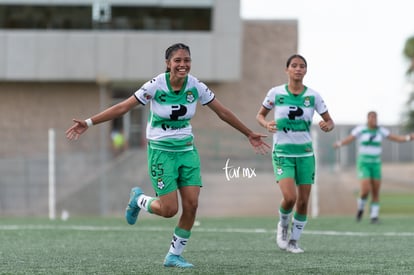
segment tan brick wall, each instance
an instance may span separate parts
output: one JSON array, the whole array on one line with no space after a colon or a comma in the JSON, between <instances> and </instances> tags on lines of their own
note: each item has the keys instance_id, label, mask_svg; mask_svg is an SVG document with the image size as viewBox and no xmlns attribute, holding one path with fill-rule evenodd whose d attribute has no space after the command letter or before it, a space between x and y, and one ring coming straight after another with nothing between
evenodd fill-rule
<instances>
[{"instance_id":1,"label":"tan brick wall","mask_svg":"<svg viewBox=\"0 0 414 275\"><path fill-rule=\"evenodd\" d=\"M72 123L72 118L85 118L99 111L100 103L100 98L99 87L93 83L32 83L21 82L17 83L0 83L0 110L1 114L0 127L3 131L0 134L1 143L0 148L0 156L35 154L41 152L47 149L47 134L49 128L55 128L59 148L64 150L68 145L64 138L64 132ZM99 129L92 129L84 142L91 139L97 140L99 133ZM105 102L110 102L108 97Z\"/></svg>"}]
</instances>

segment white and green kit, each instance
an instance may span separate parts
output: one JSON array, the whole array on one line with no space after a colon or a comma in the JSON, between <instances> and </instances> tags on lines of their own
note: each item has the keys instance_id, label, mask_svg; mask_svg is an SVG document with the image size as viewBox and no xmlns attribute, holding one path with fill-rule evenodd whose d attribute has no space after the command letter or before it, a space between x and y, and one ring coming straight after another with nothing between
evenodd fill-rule
<instances>
[{"instance_id":1,"label":"white and green kit","mask_svg":"<svg viewBox=\"0 0 414 275\"><path fill-rule=\"evenodd\" d=\"M389 136L390 132L388 129L381 126L371 129L365 125L361 125L356 127L351 131L351 135L355 137L357 141L357 145L358 155L357 159L358 177L362 179L365 178L381 179L381 166L382 144L383 139Z\"/></svg>"},{"instance_id":2,"label":"white and green kit","mask_svg":"<svg viewBox=\"0 0 414 275\"><path fill-rule=\"evenodd\" d=\"M295 95L290 92L286 84L271 88L268 92L262 104L265 108L270 110L274 108L274 119L276 123L277 130L273 137L273 162L277 180L288 177L295 178L298 184L307 183L313 183L314 179L314 156L311 133L310 134L313 117L315 111L321 114L327 112L327 108L320 94L313 90L305 86L304 90L299 94ZM309 156L308 160L302 159Z\"/></svg>"},{"instance_id":3,"label":"white and green kit","mask_svg":"<svg viewBox=\"0 0 414 275\"><path fill-rule=\"evenodd\" d=\"M187 76L181 90L175 92L171 87L169 79L170 77L169 73L164 73L159 75L147 82L134 94L138 101L145 105L150 102L150 112L147 125L146 134L148 142L149 165L150 176L155 190L158 195L166 194L175 190L181 186L188 185L201 185L199 162L199 156L194 146L192 129L190 121L195 114L198 101L203 105L210 103L215 98L214 94L207 86L192 75ZM161 155L165 156L161 159L157 158ZM178 162L180 162L180 167L176 167ZM184 164L184 168L179 168Z\"/></svg>"}]
</instances>

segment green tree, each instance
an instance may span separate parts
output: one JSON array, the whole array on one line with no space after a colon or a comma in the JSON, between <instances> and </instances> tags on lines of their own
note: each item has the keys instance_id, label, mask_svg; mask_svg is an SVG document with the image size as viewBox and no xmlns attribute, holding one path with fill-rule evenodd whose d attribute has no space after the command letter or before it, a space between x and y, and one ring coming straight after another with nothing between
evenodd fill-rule
<instances>
[{"instance_id":1,"label":"green tree","mask_svg":"<svg viewBox=\"0 0 414 275\"><path fill-rule=\"evenodd\" d=\"M414 84L413 78L414 74L414 35L406 40L403 52L404 56L409 60L409 67L407 71L407 76L410 82ZM409 97L406 103L407 107L406 111L404 113L404 125L406 129L410 131L414 130L414 90L411 90L410 93Z\"/></svg>"}]
</instances>

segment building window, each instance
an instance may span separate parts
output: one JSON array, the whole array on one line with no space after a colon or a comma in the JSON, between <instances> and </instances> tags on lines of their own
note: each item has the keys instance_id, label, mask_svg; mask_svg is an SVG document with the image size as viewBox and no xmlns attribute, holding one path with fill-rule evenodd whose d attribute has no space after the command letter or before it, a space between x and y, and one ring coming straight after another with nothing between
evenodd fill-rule
<instances>
[{"instance_id":1,"label":"building window","mask_svg":"<svg viewBox=\"0 0 414 275\"><path fill-rule=\"evenodd\" d=\"M211 9L207 8L196 8L192 9L186 8L171 8L149 7L138 7L116 6L112 6L112 18L111 22L112 28L117 29L149 30L173 30L181 31L179 30L196 31L207 31L211 30Z\"/></svg>"},{"instance_id":2,"label":"building window","mask_svg":"<svg viewBox=\"0 0 414 275\"><path fill-rule=\"evenodd\" d=\"M112 5L97 6L87 5L82 6L72 5L0 5L0 29L49 29L82 30L100 29L121 30L178 31L210 31L212 28L212 8L199 7L195 8L161 7L120 6Z\"/></svg>"},{"instance_id":3,"label":"building window","mask_svg":"<svg viewBox=\"0 0 414 275\"><path fill-rule=\"evenodd\" d=\"M5 29L92 29L92 17L91 19L92 10L90 6L40 6L18 5L0 5L0 28Z\"/></svg>"}]
</instances>

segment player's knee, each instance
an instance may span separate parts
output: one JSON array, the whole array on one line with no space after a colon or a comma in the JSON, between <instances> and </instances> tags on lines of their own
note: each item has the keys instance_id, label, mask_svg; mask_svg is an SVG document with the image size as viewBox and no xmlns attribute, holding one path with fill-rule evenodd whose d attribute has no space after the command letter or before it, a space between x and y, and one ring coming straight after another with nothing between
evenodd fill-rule
<instances>
[{"instance_id":1,"label":"player's knee","mask_svg":"<svg viewBox=\"0 0 414 275\"><path fill-rule=\"evenodd\" d=\"M285 197L284 198L285 203L288 207L286 208L289 209L293 208L293 207L295 204L297 199L296 196L287 196Z\"/></svg>"},{"instance_id":2,"label":"player's knee","mask_svg":"<svg viewBox=\"0 0 414 275\"><path fill-rule=\"evenodd\" d=\"M189 200L181 202L183 203L183 209L187 210L188 211L196 211L198 207L198 200L194 199L195 200Z\"/></svg>"},{"instance_id":3,"label":"player's knee","mask_svg":"<svg viewBox=\"0 0 414 275\"><path fill-rule=\"evenodd\" d=\"M167 206L162 209L162 213L161 213L163 217L168 218L174 217L177 213L178 211L178 207L174 206Z\"/></svg>"},{"instance_id":4,"label":"player's knee","mask_svg":"<svg viewBox=\"0 0 414 275\"><path fill-rule=\"evenodd\" d=\"M300 200L298 200L296 204L296 208L298 212L302 213L306 213L307 211L307 209L308 201Z\"/></svg>"}]
</instances>

